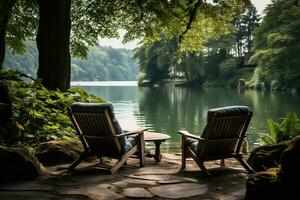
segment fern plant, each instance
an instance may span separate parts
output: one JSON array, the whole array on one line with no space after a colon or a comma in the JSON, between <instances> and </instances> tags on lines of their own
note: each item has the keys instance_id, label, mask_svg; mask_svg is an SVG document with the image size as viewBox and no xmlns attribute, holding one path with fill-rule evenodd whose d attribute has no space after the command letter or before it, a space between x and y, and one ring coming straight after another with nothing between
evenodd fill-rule
<instances>
[{"instance_id":1,"label":"fern plant","mask_svg":"<svg viewBox=\"0 0 300 200\"><path fill-rule=\"evenodd\" d=\"M265 145L278 143L282 141L288 140L294 137L299 134L300 134L300 120L295 112L288 112L287 115L278 122L275 121L271 119L268 119L267 122L269 132L267 133L261 133L260 136L260 142Z\"/></svg>"}]
</instances>

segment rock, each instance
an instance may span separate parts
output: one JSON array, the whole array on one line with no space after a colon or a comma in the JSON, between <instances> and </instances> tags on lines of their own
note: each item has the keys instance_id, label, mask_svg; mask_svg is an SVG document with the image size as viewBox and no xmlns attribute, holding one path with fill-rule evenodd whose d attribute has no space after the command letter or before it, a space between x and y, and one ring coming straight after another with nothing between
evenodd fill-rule
<instances>
[{"instance_id":1,"label":"rock","mask_svg":"<svg viewBox=\"0 0 300 200\"><path fill-rule=\"evenodd\" d=\"M256 173L247 180L246 187L246 193L245 200L266 199L277 199L278 195L280 195L280 183L276 174L276 170L271 170L273 171L268 170L270 171L266 171L258 172Z\"/></svg>"},{"instance_id":2,"label":"rock","mask_svg":"<svg viewBox=\"0 0 300 200\"><path fill-rule=\"evenodd\" d=\"M124 179L123 180L123 181L129 184L140 185L156 185L156 181L146 180L138 179L126 178Z\"/></svg>"},{"instance_id":3,"label":"rock","mask_svg":"<svg viewBox=\"0 0 300 200\"><path fill-rule=\"evenodd\" d=\"M300 156L299 158L300 150L300 135L290 140L283 143L289 146L281 153L280 160L278 164L281 168L272 168L265 171L260 172L256 173L247 180L246 187L247 190L245 199L281 199L298 195L298 191L300 190L300 187L298 183L300 176Z\"/></svg>"},{"instance_id":4,"label":"rock","mask_svg":"<svg viewBox=\"0 0 300 200\"><path fill-rule=\"evenodd\" d=\"M278 144L272 145L261 146L254 149L251 152L247 162L248 162L251 167L256 171L263 171L268 168L278 167L280 162L281 155L284 150L288 148L290 141L286 141Z\"/></svg>"},{"instance_id":5,"label":"rock","mask_svg":"<svg viewBox=\"0 0 300 200\"><path fill-rule=\"evenodd\" d=\"M206 184L188 183L182 183L178 184L173 184L165 185L154 187L149 188L150 192L155 195L164 198L175 199L179 199L186 198L199 195L206 193L208 189Z\"/></svg>"},{"instance_id":6,"label":"rock","mask_svg":"<svg viewBox=\"0 0 300 200\"><path fill-rule=\"evenodd\" d=\"M51 166L59 164L70 163L76 160L80 155L83 151L83 147L82 147L81 143L80 143L76 141L68 141L65 140L61 141L51 141L42 143L38 148L36 154L36 156L40 162L46 166Z\"/></svg>"},{"instance_id":7,"label":"rock","mask_svg":"<svg viewBox=\"0 0 300 200\"><path fill-rule=\"evenodd\" d=\"M163 175L158 175L144 174L146 175L142 174L138 174L134 175L126 175L127 178L138 179L144 180L155 181L165 181L170 179L170 175L166 175L162 174Z\"/></svg>"},{"instance_id":8,"label":"rock","mask_svg":"<svg viewBox=\"0 0 300 200\"><path fill-rule=\"evenodd\" d=\"M124 189L123 193L126 197L135 198L152 198L153 196L154 195L145 189L140 187L136 187L134 188L128 188Z\"/></svg>"},{"instance_id":9,"label":"rock","mask_svg":"<svg viewBox=\"0 0 300 200\"><path fill-rule=\"evenodd\" d=\"M32 180L37 178L41 175L43 174L43 167L37 160L28 150L27 148L23 147L12 147L0 146L0 183L1 181L22 180Z\"/></svg>"},{"instance_id":10,"label":"rock","mask_svg":"<svg viewBox=\"0 0 300 200\"><path fill-rule=\"evenodd\" d=\"M289 181L293 182L293 180L298 182L300 175L300 135L298 136L297 136L290 141L292 142L291 144L282 154L281 159L281 163L280 161L281 167L280 174L281 178L287 179Z\"/></svg>"}]
</instances>

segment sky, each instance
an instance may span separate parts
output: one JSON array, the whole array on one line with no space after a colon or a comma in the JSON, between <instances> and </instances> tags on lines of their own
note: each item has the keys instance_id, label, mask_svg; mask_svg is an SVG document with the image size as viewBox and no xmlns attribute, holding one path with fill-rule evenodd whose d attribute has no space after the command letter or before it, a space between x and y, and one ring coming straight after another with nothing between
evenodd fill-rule
<instances>
[{"instance_id":1,"label":"sky","mask_svg":"<svg viewBox=\"0 0 300 200\"><path fill-rule=\"evenodd\" d=\"M138 46L139 40L135 40L127 43L126 44L122 44L122 37L124 36L125 32L126 31L120 30L119 35L120 33L120 37L119 39L115 38L106 38L100 39L100 45L105 46L110 46L114 48L120 48L133 49L137 47ZM259 15L263 15L263 11L266 6L271 3L271 0L251 0L254 5L257 9Z\"/></svg>"}]
</instances>

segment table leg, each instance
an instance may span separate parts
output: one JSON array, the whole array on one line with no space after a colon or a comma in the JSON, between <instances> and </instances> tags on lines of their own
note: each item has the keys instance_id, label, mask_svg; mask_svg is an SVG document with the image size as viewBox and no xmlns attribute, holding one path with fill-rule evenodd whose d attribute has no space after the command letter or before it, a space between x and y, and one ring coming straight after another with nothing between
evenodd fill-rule
<instances>
[{"instance_id":1,"label":"table leg","mask_svg":"<svg viewBox=\"0 0 300 200\"><path fill-rule=\"evenodd\" d=\"M160 162L162 158L162 156L160 152L160 149L161 141L154 141L155 145L155 151L154 160L155 158L156 162Z\"/></svg>"}]
</instances>

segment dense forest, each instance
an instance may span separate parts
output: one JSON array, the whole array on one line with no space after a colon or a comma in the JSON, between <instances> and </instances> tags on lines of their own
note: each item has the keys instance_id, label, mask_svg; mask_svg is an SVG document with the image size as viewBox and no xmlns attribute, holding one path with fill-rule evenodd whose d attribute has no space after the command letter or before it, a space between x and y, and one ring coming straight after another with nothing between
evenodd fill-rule
<instances>
[{"instance_id":1,"label":"dense forest","mask_svg":"<svg viewBox=\"0 0 300 200\"><path fill-rule=\"evenodd\" d=\"M228 31L217 37L208 37L204 43L204 47L202 51L182 51L179 44L180 42L177 38L169 39L162 34L159 40L152 43L144 42L143 46L135 50L135 56L139 61L140 70L145 74L143 78L152 82L159 82L164 79L173 78L182 78L186 80L186 84L197 84L209 86L237 86L239 81L243 81L247 87L257 89L287 90L300 89L300 74L299 70L300 62L299 56L300 48L300 8L299 1L292 0L284 1L278 0L271 3L264 11L264 16L261 20L254 7L249 8L239 17L234 18L228 25ZM245 61L245 57L249 57L252 56L250 60Z\"/></svg>"},{"instance_id":2,"label":"dense forest","mask_svg":"<svg viewBox=\"0 0 300 200\"><path fill-rule=\"evenodd\" d=\"M109 47L104 47L99 45L89 49L88 55L86 59L76 58L71 58L71 81L109 81L107 80L115 81L124 81L135 80L138 73L137 65L134 59L132 59L132 51L127 49L116 49ZM4 67L20 71L33 77L36 77L38 66L38 54L36 46L34 42L26 42L26 47L27 51L23 54L15 54L10 50L6 51L6 54L4 62Z\"/></svg>"},{"instance_id":3,"label":"dense forest","mask_svg":"<svg viewBox=\"0 0 300 200\"><path fill-rule=\"evenodd\" d=\"M253 49L253 39L254 29L259 26L259 16L254 6L248 8L244 14L239 17L232 20L228 25L228 31L220 36L216 37L209 37L205 42L203 51L182 51L180 48L179 41L175 38L169 39L162 33L159 40L149 44L144 42L143 46L135 50L135 58L139 60L139 65L140 69L145 75L144 79L146 79L152 82L158 82L164 79L180 78L187 80L186 84L190 85L197 84L211 86L236 86L239 79L250 79L254 69L244 65L244 60L243 58L246 53L252 53Z\"/></svg>"}]
</instances>

